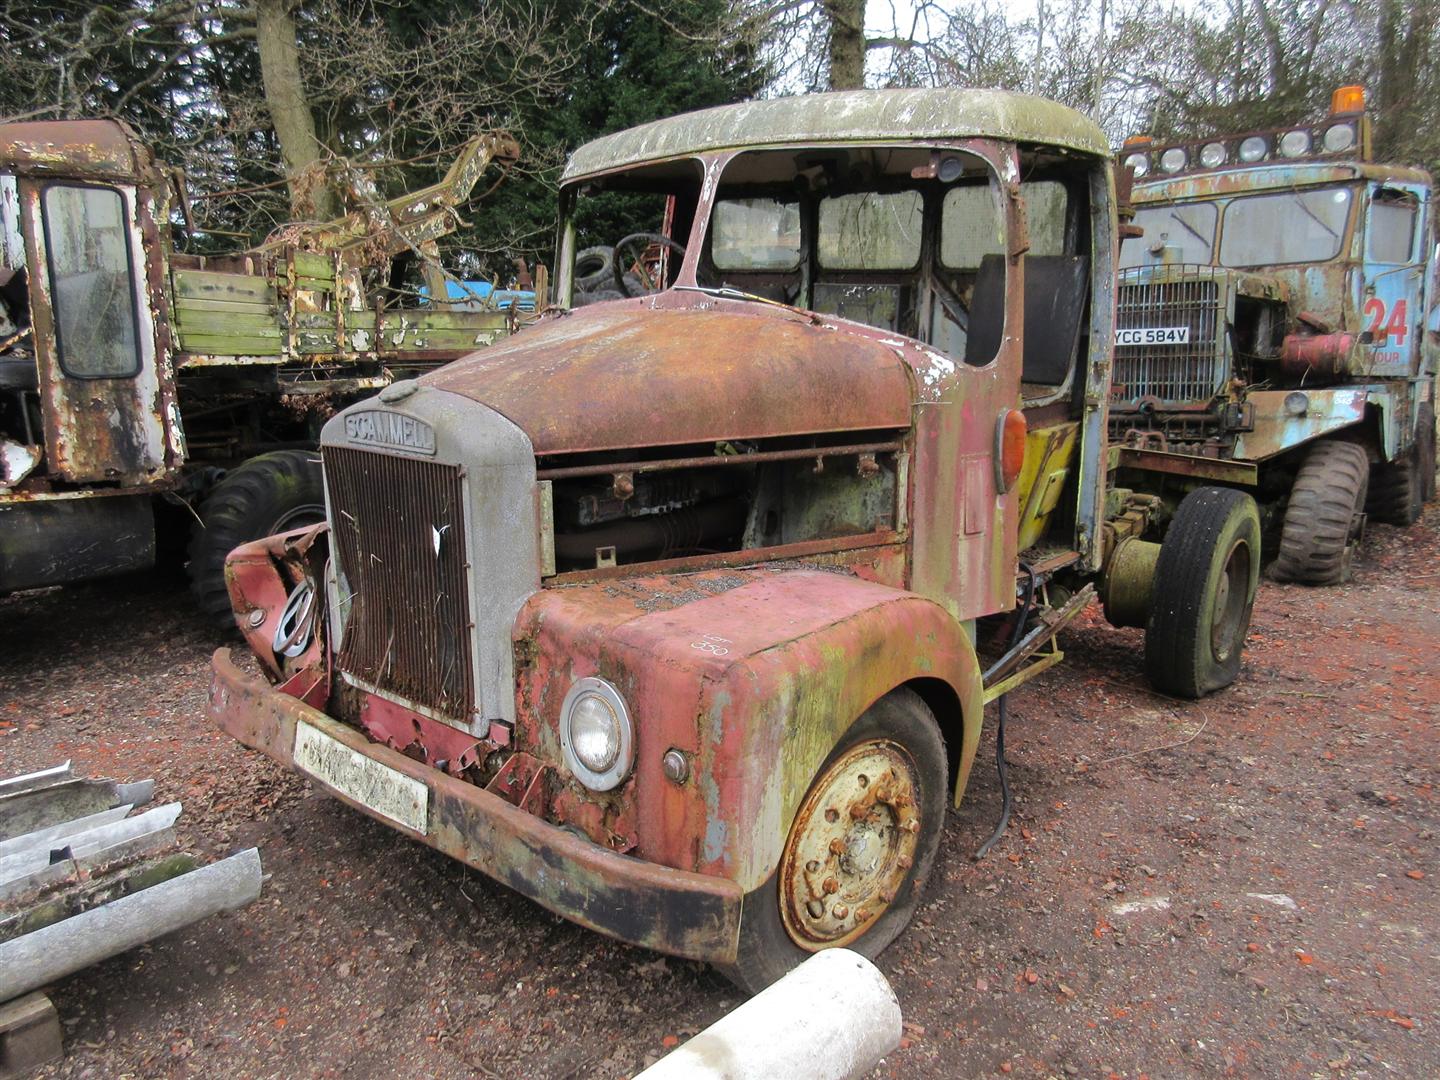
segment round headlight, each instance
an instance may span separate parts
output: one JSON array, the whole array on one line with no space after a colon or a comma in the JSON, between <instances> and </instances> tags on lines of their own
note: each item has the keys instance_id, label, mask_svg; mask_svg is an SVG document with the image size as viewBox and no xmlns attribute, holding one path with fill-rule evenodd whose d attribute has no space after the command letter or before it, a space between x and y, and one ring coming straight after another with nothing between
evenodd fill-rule
<instances>
[{"instance_id":1,"label":"round headlight","mask_svg":"<svg viewBox=\"0 0 1440 1080\"><path fill-rule=\"evenodd\" d=\"M1135 177L1142 177L1147 174L1149 166L1148 158L1146 154L1137 152L1129 155L1124 159L1124 164L1132 169Z\"/></svg>"},{"instance_id":2,"label":"round headlight","mask_svg":"<svg viewBox=\"0 0 1440 1080\"><path fill-rule=\"evenodd\" d=\"M1187 154L1183 147L1173 147L1163 152L1160 160L1161 168L1170 173L1178 172L1187 165Z\"/></svg>"},{"instance_id":3,"label":"round headlight","mask_svg":"<svg viewBox=\"0 0 1440 1080\"><path fill-rule=\"evenodd\" d=\"M1214 168L1223 164L1226 159L1226 149L1223 143L1213 142L1205 145L1200 151L1200 163L1207 168Z\"/></svg>"},{"instance_id":4,"label":"round headlight","mask_svg":"<svg viewBox=\"0 0 1440 1080\"><path fill-rule=\"evenodd\" d=\"M1267 147L1265 139L1260 136L1250 136L1242 141L1239 148L1239 156L1242 162L1251 163L1259 161L1266 157Z\"/></svg>"},{"instance_id":5,"label":"round headlight","mask_svg":"<svg viewBox=\"0 0 1440 1080\"><path fill-rule=\"evenodd\" d=\"M1352 125L1343 123L1333 125L1326 129L1323 136L1323 145L1326 152L1333 153L1339 153L1350 149L1355 143L1355 130Z\"/></svg>"},{"instance_id":6,"label":"round headlight","mask_svg":"<svg viewBox=\"0 0 1440 1080\"><path fill-rule=\"evenodd\" d=\"M1284 156L1292 158L1302 156L1311 149L1311 140L1309 131L1298 129L1286 132L1281 136L1279 144L1280 153Z\"/></svg>"},{"instance_id":7,"label":"round headlight","mask_svg":"<svg viewBox=\"0 0 1440 1080\"><path fill-rule=\"evenodd\" d=\"M560 734L562 751L567 767L585 786L598 791L610 790L619 785L629 773L634 760L634 742L632 725L625 703L616 689L600 678L582 678L572 686L563 703L560 718Z\"/></svg>"}]
</instances>

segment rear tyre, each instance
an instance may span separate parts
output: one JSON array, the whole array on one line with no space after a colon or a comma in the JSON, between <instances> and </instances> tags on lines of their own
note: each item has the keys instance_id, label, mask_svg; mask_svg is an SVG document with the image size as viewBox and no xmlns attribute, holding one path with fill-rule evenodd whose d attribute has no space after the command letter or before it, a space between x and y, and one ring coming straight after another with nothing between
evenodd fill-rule
<instances>
[{"instance_id":1,"label":"rear tyre","mask_svg":"<svg viewBox=\"0 0 1440 1080\"><path fill-rule=\"evenodd\" d=\"M1420 407L1416 431L1410 449L1398 460L1376 466L1372 474L1368 512L1375 520L1402 527L1411 525L1421 516L1424 504L1434 499L1436 478L1435 439L1435 419L1432 407L1428 403Z\"/></svg>"},{"instance_id":2,"label":"rear tyre","mask_svg":"<svg viewBox=\"0 0 1440 1080\"><path fill-rule=\"evenodd\" d=\"M1284 518L1279 551L1272 571L1277 580L1313 585L1336 585L1349 579L1355 549L1359 541L1368 488L1369 464L1367 452L1358 444L1340 441L1323 441L1314 446L1301 465L1293 485Z\"/></svg>"},{"instance_id":3,"label":"rear tyre","mask_svg":"<svg viewBox=\"0 0 1440 1080\"><path fill-rule=\"evenodd\" d=\"M323 485L319 454L302 451L276 451L253 457L226 475L201 504L201 523L195 528L190 545L189 573L192 591L202 612L219 626L230 629L235 623L224 577L224 559L235 547L265 537L315 524L325 519Z\"/></svg>"},{"instance_id":4,"label":"rear tyre","mask_svg":"<svg viewBox=\"0 0 1440 1080\"><path fill-rule=\"evenodd\" d=\"M791 824L778 868L763 885L745 897L737 962L719 969L740 988L752 994L776 981L816 951L842 945L872 959L888 946L910 921L934 863L945 821L947 774L945 746L932 712L915 692L900 688L880 699L855 721L817 772Z\"/></svg>"},{"instance_id":5,"label":"rear tyre","mask_svg":"<svg viewBox=\"0 0 1440 1080\"><path fill-rule=\"evenodd\" d=\"M1145 656L1148 679L1156 689L1180 697L1197 698L1230 685L1237 676L1259 582L1260 560L1260 519L1254 499L1242 492L1218 487L1202 487L1184 498L1164 538L1155 568L1151 608L1145 635Z\"/></svg>"}]
</instances>

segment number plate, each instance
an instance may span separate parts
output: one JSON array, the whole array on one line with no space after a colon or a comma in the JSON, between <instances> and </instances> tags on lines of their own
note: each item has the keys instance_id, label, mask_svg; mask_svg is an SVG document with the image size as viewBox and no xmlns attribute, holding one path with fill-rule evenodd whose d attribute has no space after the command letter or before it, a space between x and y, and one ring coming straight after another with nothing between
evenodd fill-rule
<instances>
[{"instance_id":1,"label":"number plate","mask_svg":"<svg viewBox=\"0 0 1440 1080\"><path fill-rule=\"evenodd\" d=\"M382 816L421 834L427 834L428 816L428 789L424 783L369 758L322 731L303 722L296 722L293 760L302 771L322 781L342 794Z\"/></svg>"},{"instance_id":2,"label":"number plate","mask_svg":"<svg viewBox=\"0 0 1440 1080\"><path fill-rule=\"evenodd\" d=\"M1116 331L1115 345L1120 346L1153 345L1181 345L1189 343L1190 329L1187 325L1178 327L1168 327L1121 329Z\"/></svg>"}]
</instances>

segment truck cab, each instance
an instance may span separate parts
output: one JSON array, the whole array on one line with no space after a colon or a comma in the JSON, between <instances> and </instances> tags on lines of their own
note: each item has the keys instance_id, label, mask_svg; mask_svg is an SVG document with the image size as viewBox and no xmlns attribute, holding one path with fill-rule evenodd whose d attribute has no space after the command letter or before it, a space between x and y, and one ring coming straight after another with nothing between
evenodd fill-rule
<instances>
[{"instance_id":1,"label":"truck cab","mask_svg":"<svg viewBox=\"0 0 1440 1080\"><path fill-rule=\"evenodd\" d=\"M1178 452L1249 465L1238 481L1256 492L1277 529L1276 574L1317 585L1343 581L1366 514L1392 524L1410 524L1434 493L1436 337L1426 331L1436 272L1431 178L1423 170L1373 161L1361 87L1337 90L1330 115L1310 124L1163 146L1142 139L1128 143L1119 158L1136 175L1134 224L1143 235L1125 240L1121 249L1115 366L1110 415L1111 436L1129 452Z\"/></svg>"},{"instance_id":2,"label":"truck cab","mask_svg":"<svg viewBox=\"0 0 1440 1080\"><path fill-rule=\"evenodd\" d=\"M993 91L895 90L798 97L715 108L603 137L574 152L561 182L557 289L563 305L524 334L342 411L321 436L328 523L239 548L227 564L236 617L266 677L246 674L224 650L215 656L210 713L225 730L402 832L460 859L582 925L665 952L713 962L745 988L764 986L815 950L844 944L874 955L905 928L936 857L947 804L963 797L987 703L1063 658L1054 635L1100 592L1114 622L1145 626L1157 685L1195 697L1234 680L1258 577L1258 517L1248 496L1207 486L1168 510L1149 493L1107 487L1105 433L1112 340L1116 208L1111 163L1101 132L1077 113L1041 99ZM641 295L571 308L577 255L612 239L623 229L614 274Z\"/></svg>"}]
</instances>

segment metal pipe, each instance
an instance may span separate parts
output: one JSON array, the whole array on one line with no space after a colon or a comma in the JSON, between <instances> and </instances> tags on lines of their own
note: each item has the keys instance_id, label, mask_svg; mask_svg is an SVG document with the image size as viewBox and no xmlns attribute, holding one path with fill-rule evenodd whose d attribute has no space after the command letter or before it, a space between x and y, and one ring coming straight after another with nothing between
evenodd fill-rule
<instances>
[{"instance_id":1,"label":"metal pipe","mask_svg":"<svg viewBox=\"0 0 1440 1080\"><path fill-rule=\"evenodd\" d=\"M594 476L603 476L626 472L639 473L673 470L677 469L756 464L792 460L811 460L823 458L898 451L903 448L899 441L889 441L831 447L821 447L759 452L746 454L700 456L687 458L577 466L537 470L536 480L555 480Z\"/></svg>"},{"instance_id":2,"label":"metal pipe","mask_svg":"<svg viewBox=\"0 0 1440 1080\"><path fill-rule=\"evenodd\" d=\"M257 849L252 848L218 862L179 876L0 944L0 1001L8 1000L57 980L107 958L181 928L217 912L241 908L258 898L261 882L261 865Z\"/></svg>"}]
</instances>

